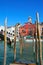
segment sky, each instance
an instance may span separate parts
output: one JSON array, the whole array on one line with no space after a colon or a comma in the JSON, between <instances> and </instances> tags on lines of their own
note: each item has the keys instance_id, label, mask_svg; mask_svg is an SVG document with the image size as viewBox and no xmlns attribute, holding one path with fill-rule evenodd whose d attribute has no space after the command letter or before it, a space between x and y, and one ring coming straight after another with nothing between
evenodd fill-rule
<instances>
[{"instance_id":1,"label":"sky","mask_svg":"<svg viewBox=\"0 0 43 65\"><path fill-rule=\"evenodd\" d=\"M5 18L7 17L8 20L7 25L8 26L13 26L17 24L18 23L22 24L23 26L24 24L25 23L29 20L28 19L29 15L32 19L32 23L35 23L36 17L36 12L39 12L40 20L40 22L43 22L43 0L0 0L0 25L4 25Z\"/></svg>"}]
</instances>

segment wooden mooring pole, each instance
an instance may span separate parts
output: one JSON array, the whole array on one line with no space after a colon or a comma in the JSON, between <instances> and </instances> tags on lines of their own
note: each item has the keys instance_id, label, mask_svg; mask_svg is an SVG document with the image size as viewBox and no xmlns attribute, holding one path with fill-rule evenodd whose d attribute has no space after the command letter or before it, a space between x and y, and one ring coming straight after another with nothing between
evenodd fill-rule
<instances>
[{"instance_id":1,"label":"wooden mooring pole","mask_svg":"<svg viewBox=\"0 0 43 65\"><path fill-rule=\"evenodd\" d=\"M39 13L37 13L38 21L37 25L38 29L37 35L38 34L39 46L39 59L40 65L42 65L42 47L41 38L41 34L39 33L41 33L40 29L39 18Z\"/></svg>"},{"instance_id":2,"label":"wooden mooring pole","mask_svg":"<svg viewBox=\"0 0 43 65\"><path fill-rule=\"evenodd\" d=\"M16 59L16 25L15 27L15 31L14 42L14 63Z\"/></svg>"},{"instance_id":3,"label":"wooden mooring pole","mask_svg":"<svg viewBox=\"0 0 43 65\"><path fill-rule=\"evenodd\" d=\"M40 29L39 18L39 14L37 12L36 16L37 14L37 35L39 48L39 64L42 65L42 46L41 40L40 36L41 38Z\"/></svg>"},{"instance_id":4,"label":"wooden mooring pole","mask_svg":"<svg viewBox=\"0 0 43 65\"><path fill-rule=\"evenodd\" d=\"M14 42L14 63L16 59L16 37L15 35Z\"/></svg>"},{"instance_id":5,"label":"wooden mooring pole","mask_svg":"<svg viewBox=\"0 0 43 65\"><path fill-rule=\"evenodd\" d=\"M23 48L23 39L21 38L23 38L20 34L20 41L19 39L20 45L20 56L22 56Z\"/></svg>"},{"instance_id":6,"label":"wooden mooring pole","mask_svg":"<svg viewBox=\"0 0 43 65\"><path fill-rule=\"evenodd\" d=\"M37 32L37 20L36 22L36 37L35 44L36 56L36 64L38 65L38 60L39 62L38 57L38 43Z\"/></svg>"},{"instance_id":7,"label":"wooden mooring pole","mask_svg":"<svg viewBox=\"0 0 43 65\"><path fill-rule=\"evenodd\" d=\"M41 38L40 31L40 24L38 24L39 33L37 34L39 34L38 37L39 42L38 40L39 46L39 59L40 65L42 65L42 44L41 40L40 36Z\"/></svg>"},{"instance_id":8,"label":"wooden mooring pole","mask_svg":"<svg viewBox=\"0 0 43 65\"><path fill-rule=\"evenodd\" d=\"M4 65L6 65L6 58L7 46L7 35L6 37L7 33L6 34L7 30L7 17L5 20L5 27L4 38Z\"/></svg>"},{"instance_id":9,"label":"wooden mooring pole","mask_svg":"<svg viewBox=\"0 0 43 65\"><path fill-rule=\"evenodd\" d=\"M14 63L16 60L16 42L17 30L17 24L15 27L15 31L14 42Z\"/></svg>"},{"instance_id":10,"label":"wooden mooring pole","mask_svg":"<svg viewBox=\"0 0 43 65\"><path fill-rule=\"evenodd\" d=\"M34 33L34 27L33 29L33 52L35 55L35 44Z\"/></svg>"}]
</instances>

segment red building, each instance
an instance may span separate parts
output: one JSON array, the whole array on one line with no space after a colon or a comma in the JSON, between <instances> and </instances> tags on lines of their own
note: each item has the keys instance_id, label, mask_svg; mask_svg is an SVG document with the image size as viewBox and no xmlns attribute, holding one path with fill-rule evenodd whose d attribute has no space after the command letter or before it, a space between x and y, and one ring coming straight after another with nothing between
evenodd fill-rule
<instances>
[{"instance_id":1,"label":"red building","mask_svg":"<svg viewBox=\"0 0 43 65\"><path fill-rule=\"evenodd\" d=\"M36 24L32 24L32 20L30 16L28 19L28 22L24 24L24 25L20 27L19 32L21 36L30 36L28 35L32 36L35 36L36 34ZM43 23L41 23L40 26L40 35L43 36Z\"/></svg>"},{"instance_id":2,"label":"red building","mask_svg":"<svg viewBox=\"0 0 43 65\"><path fill-rule=\"evenodd\" d=\"M33 36L35 34L36 30L36 25L31 23L32 22L28 22L23 25L25 26L21 26L19 30L20 34L20 35L25 36L29 35Z\"/></svg>"}]
</instances>

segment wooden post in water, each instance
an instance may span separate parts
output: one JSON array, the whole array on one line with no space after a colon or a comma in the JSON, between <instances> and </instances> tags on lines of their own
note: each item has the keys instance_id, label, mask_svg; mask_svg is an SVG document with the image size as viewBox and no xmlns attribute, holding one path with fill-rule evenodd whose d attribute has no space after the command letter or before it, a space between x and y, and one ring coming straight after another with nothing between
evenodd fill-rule
<instances>
[{"instance_id":1,"label":"wooden post in water","mask_svg":"<svg viewBox=\"0 0 43 65\"><path fill-rule=\"evenodd\" d=\"M37 13L36 15L36 39L35 43L36 47L36 64L38 65L38 60L39 62L38 57L38 40L37 35L38 37L37 32L38 31L37 28L38 30L37 23Z\"/></svg>"},{"instance_id":2,"label":"wooden post in water","mask_svg":"<svg viewBox=\"0 0 43 65\"><path fill-rule=\"evenodd\" d=\"M37 20L36 23L36 37L35 44L36 50L35 48L36 52L36 64L38 65L38 43L37 32Z\"/></svg>"},{"instance_id":3,"label":"wooden post in water","mask_svg":"<svg viewBox=\"0 0 43 65\"><path fill-rule=\"evenodd\" d=\"M22 56L22 54L23 42L22 36L20 34L20 56Z\"/></svg>"},{"instance_id":4,"label":"wooden post in water","mask_svg":"<svg viewBox=\"0 0 43 65\"><path fill-rule=\"evenodd\" d=\"M39 37L41 37L40 33L40 29L39 18L39 14L37 12L37 21L38 19L37 24L37 32L39 43L39 59L40 65L42 65L42 47L41 38Z\"/></svg>"},{"instance_id":5,"label":"wooden post in water","mask_svg":"<svg viewBox=\"0 0 43 65\"><path fill-rule=\"evenodd\" d=\"M16 60L16 38L17 34L15 33L17 33L16 28L17 30L17 26L15 26L15 31L14 42L14 63Z\"/></svg>"},{"instance_id":6,"label":"wooden post in water","mask_svg":"<svg viewBox=\"0 0 43 65\"><path fill-rule=\"evenodd\" d=\"M35 53L35 44L34 33L34 28L33 30L33 53Z\"/></svg>"},{"instance_id":7,"label":"wooden post in water","mask_svg":"<svg viewBox=\"0 0 43 65\"><path fill-rule=\"evenodd\" d=\"M7 33L7 17L5 20L5 27L4 38L4 65L6 65L6 58L7 46L7 38L6 33L7 35L6 31Z\"/></svg>"}]
</instances>

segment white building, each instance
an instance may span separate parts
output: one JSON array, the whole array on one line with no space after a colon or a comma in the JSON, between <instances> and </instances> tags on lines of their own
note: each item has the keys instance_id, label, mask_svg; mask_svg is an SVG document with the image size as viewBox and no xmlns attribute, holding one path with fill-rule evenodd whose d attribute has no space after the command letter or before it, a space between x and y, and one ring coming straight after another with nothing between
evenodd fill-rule
<instances>
[{"instance_id":1,"label":"white building","mask_svg":"<svg viewBox=\"0 0 43 65\"><path fill-rule=\"evenodd\" d=\"M7 37L11 39L11 41L14 40L15 32L15 26L10 26L12 27L7 27ZM22 25L18 24L20 25L17 24L17 31L16 29L17 39L19 36L19 27ZM4 26L0 26L0 32L2 29L4 34L5 28L4 30Z\"/></svg>"},{"instance_id":2,"label":"white building","mask_svg":"<svg viewBox=\"0 0 43 65\"><path fill-rule=\"evenodd\" d=\"M4 26L0 26L0 31L3 30L4 32Z\"/></svg>"}]
</instances>

